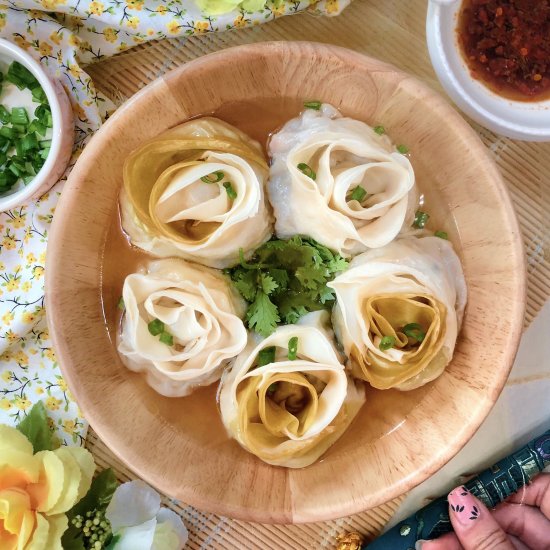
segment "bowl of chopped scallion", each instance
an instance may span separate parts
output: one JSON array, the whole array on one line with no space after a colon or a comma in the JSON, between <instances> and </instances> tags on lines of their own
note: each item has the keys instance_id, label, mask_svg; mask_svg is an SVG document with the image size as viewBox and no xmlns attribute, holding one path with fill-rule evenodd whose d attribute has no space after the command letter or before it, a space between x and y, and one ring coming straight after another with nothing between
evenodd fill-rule
<instances>
[{"instance_id":1,"label":"bowl of chopped scallion","mask_svg":"<svg viewBox=\"0 0 550 550\"><path fill-rule=\"evenodd\" d=\"M50 78L40 64L23 50L9 41L0 39L0 211L8 210L44 193L61 177L70 159L74 135L73 116L69 100L60 83Z\"/></svg>"}]
</instances>

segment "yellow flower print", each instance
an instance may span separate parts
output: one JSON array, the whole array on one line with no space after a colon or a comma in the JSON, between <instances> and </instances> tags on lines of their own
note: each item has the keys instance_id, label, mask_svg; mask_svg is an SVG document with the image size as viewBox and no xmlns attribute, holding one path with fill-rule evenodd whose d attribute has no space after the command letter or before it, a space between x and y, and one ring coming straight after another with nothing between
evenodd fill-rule
<instances>
[{"instance_id":1,"label":"yellow flower print","mask_svg":"<svg viewBox=\"0 0 550 550\"><path fill-rule=\"evenodd\" d=\"M155 33L154 29L150 28L146 31L147 36L153 36Z\"/></svg>"},{"instance_id":2,"label":"yellow flower print","mask_svg":"<svg viewBox=\"0 0 550 550\"><path fill-rule=\"evenodd\" d=\"M46 328L41 334L40 337L41 340L45 340L49 339L49 329Z\"/></svg>"},{"instance_id":3,"label":"yellow flower print","mask_svg":"<svg viewBox=\"0 0 550 550\"><path fill-rule=\"evenodd\" d=\"M31 355L36 355L38 353L36 349L35 348L31 348L28 350Z\"/></svg>"},{"instance_id":4,"label":"yellow flower print","mask_svg":"<svg viewBox=\"0 0 550 550\"><path fill-rule=\"evenodd\" d=\"M236 28L240 28L246 26L246 21L242 14L237 17L236 17L234 21L234 25Z\"/></svg>"},{"instance_id":5,"label":"yellow flower print","mask_svg":"<svg viewBox=\"0 0 550 550\"><path fill-rule=\"evenodd\" d=\"M13 355L13 358L19 365L24 366L28 365L28 357L26 353L21 350L19 351Z\"/></svg>"},{"instance_id":6,"label":"yellow flower print","mask_svg":"<svg viewBox=\"0 0 550 550\"><path fill-rule=\"evenodd\" d=\"M34 267L32 271L33 278L35 278L40 279L44 274L44 267L38 265Z\"/></svg>"},{"instance_id":7,"label":"yellow flower print","mask_svg":"<svg viewBox=\"0 0 550 550\"><path fill-rule=\"evenodd\" d=\"M40 19L43 15L43 14L40 10L36 10L32 9L27 12L29 18L32 19Z\"/></svg>"},{"instance_id":8,"label":"yellow flower print","mask_svg":"<svg viewBox=\"0 0 550 550\"><path fill-rule=\"evenodd\" d=\"M32 324L33 323L37 320L37 316L33 313L28 311L25 311L22 315L22 319L24 323L28 324Z\"/></svg>"},{"instance_id":9,"label":"yellow flower print","mask_svg":"<svg viewBox=\"0 0 550 550\"><path fill-rule=\"evenodd\" d=\"M155 10L158 13L162 15L164 15L167 11L167 10L166 6L162 5L158 5Z\"/></svg>"},{"instance_id":10,"label":"yellow flower print","mask_svg":"<svg viewBox=\"0 0 550 550\"><path fill-rule=\"evenodd\" d=\"M66 382L63 378L59 377L58 380L58 385L61 390L61 391L66 392L68 389L67 383Z\"/></svg>"},{"instance_id":11,"label":"yellow flower print","mask_svg":"<svg viewBox=\"0 0 550 550\"><path fill-rule=\"evenodd\" d=\"M32 45L22 36L19 35L15 36L14 40L17 45L25 50L26 50Z\"/></svg>"},{"instance_id":12,"label":"yellow flower print","mask_svg":"<svg viewBox=\"0 0 550 550\"><path fill-rule=\"evenodd\" d=\"M10 409L11 407L11 403L5 398L4 398L0 400L0 410L4 410L6 411Z\"/></svg>"},{"instance_id":13,"label":"yellow flower print","mask_svg":"<svg viewBox=\"0 0 550 550\"><path fill-rule=\"evenodd\" d=\"M142 37L138 36L135 36L132 38L133 42L134 42L138 44L144 42L144 39Z\"/></svg>"},{"instance_id":14,"label":"yellow flower print","mask_svg":"<svg viewBox=\"0 0 550 550\"><path fill-rule=\"evenodd\" d=\"M11 353L9 350L5 350L0 356L0 360L7 362L11 361L12 354Z\"/></svg>"},{"instance_id":15,"label":"yellow flower print","mask_svg":"<svg viewBox=\"0 0 550 550\"><path fill-rule=\"evenodd\" d=\"M326 5L325 3L327 14L336 13L339 11L339 4L338 0L326 0Z\"/></svg>"},{"instance_id":16,"label":"yellow flower print","mask_svg":"<svg viewBox=\"0 0 550 550\"><path fill-rule=\"evenodd\" d=\"M276 17L281 16L285 14L285 6L284 2L278 6L273 8L272 11L273 15Z\"/></svg>"},{"instance_id":17,"label":"yellow flower print","mask_svg":"<svg viewBox=\"0 0 550 550\"><path fill-rule=\"evenodd\" d=\"M37 389L36 387L35 393L36 395L40 395L44 394L44 389L40 387L38 387Z\"/></svg>"},{"instance_id":18,"label":"yellow flower print","mask_svg":"<svg viewBox=\"0 0 550 550\"><path fill-rule=\"evenodd\" d=\"M71 435L75 434L77 427L76 428L76 423L72 420L65 420L62 425L64 430L67 434Z\"/></svg>"},{"instance_id":19,"label":"yellow flower print","mask_svg":"<svg viewBox=\"0 0 550 550\"><path fill-rule=\"evenodd\" d=\"M30 226L28 226L25 230L23 241L25 244L28 243L32 235L32 230Z\"/></svg>"},{"instance_id":20,"label":"yellow flower print","mask_svg":"<svg viewBox=\"0 0 550 550\"><path fill-rule=\"evenodd\" d=\"M195 32L200 33L204 33L208 31L209 27L209 26L208 22L204 21L199 21L195 22L194 27Z\"/></svg>"},{"instance_id":21,"label":"yellow flower print","mask_svg":"<svg viewBox=\"0 0 550 550\"><path fill-rule=\"evenodd\" d=\"M166 26L167 29L169 34L177 34L179 30L180 26L180 22L175 19L173 19L173 20L167 23Z\"/></svg>"},{"instance_id":22,"label":"yellow flower print","mask_svg":"<svg viewBox=\"0 0 550 550\"><path fill-rule=\"evenodd\" d=\"M12 378L12 372L8 370L5 370L0 377L4 382L10 382Z\"/></svg>"},{"instance_id":23,"label":"yellow flower print","mask_svg":"<svg viewBox=\"0 0 550 550\"><path fill-rule=\"evenodd\" d=\"M0 262L0 269L1 271L5 271L6 267L5 269L5 264L2 262Z\"/></svg>"},{"instance_id":24,"label":"yellow flower print","mask_svg":"<svg viewBox=\"0 0 550 550\"><path fill-rule=\"evenodd\" d=\"M21 215L17 215L12 218L8 220L8 223L12 224L14 228L20 228L24 226L25 224L25 214ZM42 49L41 51L41 55L48 55L42 53ZM50 50L51 52L51 47Z\"/></svg>"},{"instance_id":25,"label":"yellow flower print","mask_svg":"<svg viewBox=\"0 0 550 550\"><path fill-rule=\"evenodd\" d=\"M0 13L0 29L3 29L6 23L6 16L4 13Z\"/></svg>"},{"instance_id":26,"label":"yellow flower print","mask_svg":"<svg viewBox=\"0 0 550 550\"><path fill-rule=\"evenodd\" d=\"M10 344L13 343L19 339L19 336L12 331L13 330L8 330L5 335L6 338Z\"/></svg>"},{"instance_id":27,"label":"yellow flower print","mask_svg":"<svg viewBox=\"0 0 550 550\"><path fill-rule=\"evenodd\" d=\"M28 264L36 263L37 259L34 253L32 252L31 252L26 255L26 260Z\"/></svg>"},{"instance_id":28,"label":"yellow flower print","mask_svg":"<svg viewBox=\"0 0 550 550\"><path fill-rule=\"evenodd\" d=\"M2 316L2 320L4 324L9 326L14 318L14 314L11 312L7 312Z\"/></svg>"},{"instance_id":29,"label":"yellow flower print","mask_svg":"<svg viewBox=\"0 0 550 550\"><path fill-rule=\"evenodd\" d=\"M116 42L117 36L116 30L113 28L108 27L103 30L103 34L106 41L112 43Z\"/></svg>"},{"instance_id":30,"label":"yellow flower print","mask_svg":"<svg viewBox=\"0 0 550 550\"><path fill-rule=\"evenodd\" d=\"M21 410L25 410L29 408L32 404L27 398L16 397L14 400L14 405Z\"/></svg>"},{"instance_id":31,"label":"yellow flower print","mask_svg":"<svg viewBox=\"0 0 550 550\"><path fill-rule=\"evenodd\" d=\"M137 29L138 26L140 21L138 17L136 16L134 16L129 18L126 24L129 28L136 29Z\"/></svg>"},{"instance_id":32,"label":"yellow flower print","mask_svg":"<svg viewBox=\"0 0 550 550\"><path fill-rule=\"evenodd\" d=\"M129 9L132 9L140 11L143 8L144 0L126 0L126 4Z\"/></svg>"},{"instance_id":33,"label":"yellow flower print","mask_svg":"<svg viewBox=\"0 0 550 550\"><path fill-rule=\"evenodd\" d=\"M63 5L66 4L66 0L40 0L41 5L45 8L52 11L59 5Z\"/></svg>"},{"instance_id":34,"label":"yellow flower print","mask_svg":"<svg viewBox=\"0 0 550 550\"><path fill-rule=\"evenodd\" d=\"M88 13L100 16L103 14L104 10L104 4L98 0L94 0L89 4L88 9Z\"/></svg>"},{"instance_id":35,"label":"yellow flower print","mask_svg":"<svg viewBox=\"0 0 550 550\"><path fill-rule=\"evenodd\" d=\"M128 49L128 45L124 42L121 42L117 48L117 51L121 52L126 50Z\"/></svg>"},{"instance_id":36,"label":"yellow flower print","mask_svg":"<svg viewBox=\"0 0 550 550\"><path fill-rule=\"evenodd\" d=\"M49 410L54 411L59 409L61 404L62 404L62 401L52 396L51 396L45 401L45 405Z\"/></svg>"},{"instance_id":37,"label":"yellow flower print","mask_svg":"<svg viewBox=\"0 0 550 550\"><path fill-rule=\"evenodd\" d=\"M86 118L86 114L84 110L80 104L76 103L72 106L74 114L81 120L85 120ZM40 263L44 263L46 262L42 262Z\"/></svg>"},{"instance_id":38,"label":"yellow flower print","mask_svg":"<svg viewBox=\"0 0 550 550\"><path fill-rule=\"evenodd\" d=\"M44 350L44 354L50 361L55 362L57 361L55 352L52 348L48 348Z\"/></svg>"},{"instance_id":39,"label":"yellow flower print","mask_svg":"<svg viewBox=\"0 0 550 550\"><path fill-rule=\"evenodd\" d=\"M52 53L52 49L51 45L46 42L42 41L41 40L39 47L39 52L41 56L48 56Z\"/></svg>"},{"instance_id":40,"label":"yellow flower print","mask_svg":"<svg viewBox=\"0 0 550 550\"><path fill-rule=\"evenodd\" d=\"M18 290L20 286L20 282L19 279L13 278L7 282L6 287L7 291L12 292L10 291Z\"/></svg>"},{"instance_id":41,"label":"yellow flower print","mask_svg":"<svg viewBox=\"0 0 550 550\"><path fill-rule=\"evenodd\" d=\"M46 260L46 251L42 252L39 258L39 262L40 264L44 264Z\"/></svg>"},{"instance_id":42,"label":"yellow flower print","mask_svg":"<svg viewBox=\"0 0 550 550\"><path fill-rule=\"evenodd\" d=\"M57 45L60 45L63 37L63 33L61 32L55 31L51 33L49 37L50 40Z\"/></svg>"},{"instance_id":43,"label":"yellow flower print","mask_svg":"<svg viewBox=\"0 0 550 550\"><path fill-rule=\"evenodd\" d=\"M30 281L24 281L21 286L21 290L24 292L28 292L32 287L32 285Z\"/></svg>"},{"instance_id":44,"label":"yellow flower print","mask_svg":"<svg viewBox=\"0 0 550 550\"><path fill-rule=\"evenodd\" d=\"M78 65L74 64L70 64L69 66L69 70L72 76L76 78L79 78L82 73L82 71Z\"/></svg>"},{"instance_id":45,"label":"yellow flower print","mask_svg":"<svg viewBox=\"0 0 550 550\"><path fill-rule=\"evenodd\" d=\"M15 248L16 247L16 243L15 239L11 236L5 236L2 241L2 246L6 248L7 250L11 250Z\"/></svg>"}]
</instances>

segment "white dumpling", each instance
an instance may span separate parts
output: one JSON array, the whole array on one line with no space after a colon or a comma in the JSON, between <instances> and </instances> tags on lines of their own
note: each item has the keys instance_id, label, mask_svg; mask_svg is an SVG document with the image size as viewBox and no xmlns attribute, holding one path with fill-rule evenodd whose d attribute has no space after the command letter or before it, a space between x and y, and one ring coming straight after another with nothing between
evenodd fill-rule
<instances>
[{"instance_id":1,"label":"white dumpling","mask_svg":"<svg viewBox=\"0 0 550 550\"><path fill-rule=\"evenodd\" d=\"M379 135L365 123L341 116L338 111L329 105L323 105L320 110L307 109L298 117L287 122L280 131L273 135L269 144L269 153L272 159L270 171L269 195L276 217L275 231L278 237L287 238L296 234L307 235L345 256L386 245L398 235L405 222L411 224L416 204L416 193L414 172L407 157L397 152L387 137Z\"/></svg>"}]
</instances>

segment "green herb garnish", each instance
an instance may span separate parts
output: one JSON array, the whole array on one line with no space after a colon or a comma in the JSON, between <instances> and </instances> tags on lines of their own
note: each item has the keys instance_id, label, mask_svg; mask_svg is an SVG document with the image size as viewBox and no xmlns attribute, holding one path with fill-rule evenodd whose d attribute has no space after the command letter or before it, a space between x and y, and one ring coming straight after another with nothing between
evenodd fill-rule
<instances>
[{"instance_id":1,"label":"green herb garnish","mask_svg":"<svg viewBox=\"0 0 550 550\"><path fill-rule=\"evenodd\" d=\"M395 346L396 341L395 337L391 336L384 336L381 340L379 344L379 349L383 351L385 351Z\"/></svg>"},{"instance_id":2,"label":"green herb garnish","mask_svg":"<svg viewBox=\"0 0 550 550\"><path fill-rule=\"evenodd\" d=\"M315 110L320 110L321 106L322 105L320 101L308 101L304 102L304 107Z\"/></svg>"},{"instance_id":3,"label":"green herb garnish","mask_svg":"<svg viewBox=\"0 0 550 550\"><path fill-rule=\"evenodd\" d=\"M401 144L398 144L396 148L399 153L403 154L403 155L408 153L409 152L409 148L405 145Z\"/></svg>"},{"instance_id":4,"label":"green herb garnish","mask_svg":"<svg viewBox=\"0 0 550 550\"><path fill-rule=\"evenodd\" d=\"M403 332L407 337L416 340L417 342L421 342L425 339L426 334L421 325L417 323L411 323L403 326Z\"/></svg>"},{"instance_id":5,"label":"green herb garnish","mask_svg":"<svg viewBox=\"0 0 550 550\"><path fill-rule=\"evenodd\" d=\"M155 318L155 319L148 323L148 329L150 334L154 336L157 336L164 332L165 328L165 326L163 322L158 319Z\"/></svg>"},{"instance_id":6,"label":"green herb garnish","mask_svg":"<svg viewBox=\"0 0 550 550\"><path fill-rule=\"evenodd\" d=\"M298 337L292 337L289 339L288 346L288 354L287 356L289 360L296 360L297 356L298 344Z\"/></svg>"},{"instance_id":7,"label":"green herb garnish","mask_svg":"<svg viewBox=\"0 0 550 550\"><path fill-rule=\"evenodd\" d=\"M298 163L297 167L303 174L315 181L316 179L316 174L313 170L308 164L304 163Z\"/></svg>"},{"instance_id":8,"label":"green herb garnish","mask_svg":"<svg viewBox=\"0 0 550 550\"><path fill-rule=\"evenodd\" d=\"M257 361L259 367L264 366L274 362L276 349L274 345L263 349L259 351Z\"/></svg>"},{"instance_id":9,"label":"green herb garnish","mask_svg":"<svg viewBox=\"0 0 550 550\"><path fill-rule=\"evenodd\" d=\"M430 217L428 213L419 210L419 211L416 212L414 221L412 225L416 228L421 229L423 229L427 223Z\"/></svg>"},{"instance_id":10,"label":"green herb garnish","mask_svg":"<svg viewBox=\"0 0 550 550\"><path fill-rule=\"evenodd\" d=\"M379 125L375 127L374 128L374 132L379 135L384 135L385 133L385 129L383 126Z\"/></svg>"},{"instance_id":11,"label":"green herb garnish","mask_svg":"<svg viewBox=\"0 0 550 550\"><path fill-rule=\"evenodd\" d=\"M237 198L237 194L232 185L230 182L224 182L223 185L226 190L228 197L232 200L236 199Z\"/></svg>"},{"instance_id":12,"label":"green herb garnish","mask_svg":"<svg viewBox=\"0 0 550 550\"><path fill-rule=\"evenodd\" d=\"M200 178L201 180L202 181L209 184L216 183L220 182L225 176L224 172L220 171L216 171Z\"/></svg>"},{"instance_id":13,"label":"green herb garnish","mask_svg":"<svg viewBox=\"0 0 550 550\"><path fill-rule=\"evenodd\" d=\"M353 189L350 195L350 199L348 200L355 200L359 202L362 202L367 195L368 194L364 188L359 185L354 188Z\"/></svg>"},{"instance_id":14,"label":"green herb garnish","mask_svg":"<svg viewBox=\"0 0 550 550\"><path fill-rule=\"evenodd\" d=\"M348 268L348 262L338 254L310 238L295 236L288 240L272 240L264 244L254 252L251 260L245 261L244 254L240 251L240 265L231 268L228 272L235 287L249 304L246 319L249 328L264 336L271 334L279 324L293 324L308 312L332 308L335 299L333 291L327 285L338 273Z\"/></svg>"},{"instance_id":15,"label":"green herb garnish","mask_svg":"<svg viewBox=\"0 0 550 550\"><path fill-rule=\"evenodd\" d=\"M438 230L439 231L435 231L434 235L437 237L447 240L448 240L448 235L446 232Z\"/></svg>"}]
</instances>

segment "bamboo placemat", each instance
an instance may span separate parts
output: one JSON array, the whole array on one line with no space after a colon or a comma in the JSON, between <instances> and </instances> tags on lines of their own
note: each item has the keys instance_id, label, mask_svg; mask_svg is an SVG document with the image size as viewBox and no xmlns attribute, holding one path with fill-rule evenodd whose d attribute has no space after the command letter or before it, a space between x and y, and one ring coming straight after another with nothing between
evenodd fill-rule
<instances>
[{"instance_id":1,"label":"bamboo placemat","mask_svg":"<svg viewBox=\"0 0 550 550\"><path fill-rule=\"evenodd\" d=\"M437 90L442 91L429 61L425 40L426 0L356 0L337 18L317 17L303 13L251 28L147 44L86 68L98 89L118 105L147 84L167 71L202 55L235 45L271 40L310 40L343 46L383 60L419 77ZM528 287L526 325L532 320L550 295L550 145L519 142L498 136L473 124L500 168L511 193L520 222L528 259ZM190 531L189 549L239 549L294 549L335 548L336 535L344 531L356 530L373 537L390 518L399 504L399 499L373 510L335 521L297 526L269 526L236 521L199 511L187 505L165 499L167 504L182 515ZM91 430L86 443L100 466L112 466L123 481L135 476L114 457Z\"/></svg>"}]
</instances>

